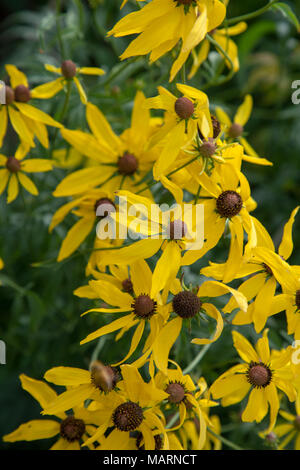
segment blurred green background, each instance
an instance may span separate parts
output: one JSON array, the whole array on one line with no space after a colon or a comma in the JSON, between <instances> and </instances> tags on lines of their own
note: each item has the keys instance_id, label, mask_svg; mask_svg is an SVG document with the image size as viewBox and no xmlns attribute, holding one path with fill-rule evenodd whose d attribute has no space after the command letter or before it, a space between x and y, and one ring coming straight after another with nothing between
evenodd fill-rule
<instances>
[{"instance_id":1,"label":"blurred green background","mask_svg":"<svg viewBox=\"0 0 300 470\"><path fill-rule=\"evenodd\" d=\"M41 193L36 199L27 194L7 207L4 196L0 197L0 254L6 265L0 273L0 339L5 341L7 348L7 365L0 365L0 435L10 432L23 422L39 417L39 408L34 399L21 389L18 377L21 372L40 380L50 367L61 365L87 368L95 347L94 342L81 347L78 342L102 323L96 315L80 318L80 314L90 306L90 302L75 297L72 290L86 283L84 271L87 259L86 249L92 246L92 236L73 258L59 264L54 261L65 233L72 224L72 216L49 236L48 228L52 215L63 202L52 197L51 193L67 171L57 169L50 173L33 177ZM247 31L234 39L238 45L241 68L232 80L222 86L205 88L213 108L221 104L232 117L246 93L251 93L254 99L254 111L246 128L249 141L259 154L273 162L273 167L258 167L245 163L244 171L250 182L253 196L259 205L253 214L269 229L277 246L281 238L283 225L296 205L300 203L300 105L293 105L291 99L293 80L300 80L300 41L296 28L278 12L270 12L250 21ZM106 38L106 33L122 15L134 9L130 2L120 14L120 0L96 0L86 1L74 0L62 3L61 25L68 58L83 66L101 66L108 74L98 79L83 79L90 100L101 108L116 131L120 132L128 126L134 95L139 88L148 96L153 96L158 85L168 86L167 78L171 60L167 56L149 68L144 57L125 65L117 59L129 41L125 39ZM1 4L3 17L0 26L0 79L7 79L4 67L7 63L14 64L26 73L32 87L54 78L44 70L43 63L60 65L61 59L56 37L56 5L54 1L3 0ZM209 384L235 359L229 328L225 328L222 338L212 346L202 363L194 372L196 379L202 372ZM239 406L228 409L214 409L225 421L225 435L239 445L254 448L265 448L252 424L239 426ZM84 109L74 91L65 125L71 128L84 125ZM251 12L265 5L265 1L245 0L241 2L231 1L228 8L228 18ZM127 344L127 336L112 348L109 339L101 343L100 357L109 363L117 360ZM209 67L204 67L189 84L201 88L210 78L218 59L214 52L210 57ZM51 441L39 441L32 443L2 444L0 440L0 449L48 449ZM287 346L288 338L284 338L285 319L282 315L271 338L275 347ZM60 95L46 103L37 104L54 117L59 117L64 100ZM181 350L175 350L175 357L182 367L186 366L198 349L184 344ZM294 228L294 252L290 262L298 265L300 261L300 224L298 216ZM19 143L11 130L1 152L10 155ZM48 157L46 150L37 145L30 155ZM287 2L300 18L300 1ZM255 339L254 330L244 328L242 332ZM210 253L204 261L215 258ZM214 359L221 356L222 364ZM42 263L38 268L33 263Z\"/></svg>"}]
</instances>

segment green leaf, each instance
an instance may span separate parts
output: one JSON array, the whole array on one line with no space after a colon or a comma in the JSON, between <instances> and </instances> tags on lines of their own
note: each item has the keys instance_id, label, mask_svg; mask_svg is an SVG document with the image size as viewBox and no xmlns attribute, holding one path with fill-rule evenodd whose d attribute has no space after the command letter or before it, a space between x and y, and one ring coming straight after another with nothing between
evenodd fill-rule
<instances>
[{"instance_id":1,"label":"green leaf","mask_svg":"<svg viewBox=\"0 0 300 470\"><path fill-rule=\"evenodd\" d=\"M280 3L273 4L271 8L275 10L279 10L285 18L286 17L297 29L297 31L300 31L300 25L299 21L289 5L280 2Z\"/></svg>"}]
</instances>

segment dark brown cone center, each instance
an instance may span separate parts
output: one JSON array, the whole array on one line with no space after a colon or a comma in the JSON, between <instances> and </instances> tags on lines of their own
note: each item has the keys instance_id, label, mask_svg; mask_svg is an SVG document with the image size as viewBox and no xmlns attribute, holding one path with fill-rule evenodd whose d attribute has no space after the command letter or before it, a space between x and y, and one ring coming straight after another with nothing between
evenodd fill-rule
<instances>
[{"instance_id":1,"label":"dark brown cone center","mask_svg":"<svg viewBox=\"0 0 300 470\"><path fill-rule=\"evenodd\" d=\"M70 442L79 441L83 435L85 431L85 424L83 420L74 418L73 416L69 416L61 422L60 427L60 433L63 438Z\"/></svg>"},{"instance_id":2,"label":"dark brown cone center","mask_svg":"<svg viewBox=\"0 0 300 470\"><path fill-rule=\"evenodd\" d=\"M265 387L270 383L272 376L272 374L270 370L265 364L261 363L251 363L248 370L247 374L249 383L250 383L255 387L259 388L261 387Z\"/></svg>"},{"instance_id":3,"label":"dark brown cone center","mask_svg":"<svg viewBox=\"0 0 300 470\"><path fill-rule=\"evenodd\" d=\"M118 169L120 174L125 175L131 175L135 173L137 171L138 167L138 161L134 155L128 152L125 152L123 156L119 158L118 163Z\"/></svg>"},{"instance_id":4,"label":"dark brown cone center","mask_svg":"<svg viewBox=\"0 0 300 470\"><path fill-rule=\"evenodd\" d=\"M233 190L228 190L221 193L216 202L216 208L221 216L227 218L231 218L237 215L241 211L243 203L241 196Z\"/></svg>"},{"instance_id":5,"label":"dark brown cone center","mask_svg":"<svg viewBox=\"0 0 300 470\"><path fill-rule=\"evenodd\" d=\"M65 78L70 79L75 77L77 72L76 64L73 61L69 60L65 60L61 65L61 69L62 73Z\"/></svg>"},{"instance_id":6,"label":"dark brown cone center","mask_svg":"<svg viewBox=\"0 0 300 470\"><path fill-rule=\"evenodd\" d=\"M165 392L169 394L168 400L170 403L177 404L183 401L185 397L185 390L182 384L178 383L169 383L165 390Z\"/></svg>"},{"instance_id":7,"label":"dark brown cone center","mask_svg":"<svg viewBox=\"0 0 300 470\"><path fill-rule=\"evenodd\" d=\"M15 101L26 103L31 99L31 94L29 88L24 85L19 85L14 89Z\"/></svg>"},{"instance_id":8,"label":"dark brown cone center","mask_svg":"<svg viewBox=\"0 0 300 470\"><path fill-rule=\"evenodd\" d=\"M241 136L243 134L244 128L240 124L234 123L233 123L231 127L230 127L228 131L228 135L232 138L236 138Z\"/></svg>"},{"instance_id":9,"label":"dark brown cone center","mask_svg":"<svg viewBox=\"0 0 300 470\"><path fill-rule=\"evenodd\" d=\"M137 297L132 305L132 307L134 310L135 315L139 316L138 317L146 319L151 317L155 312L156 310L156 302L151 299L148 294L142 294Z\"/></svg>"},{"instance_id":10,"label":"dark brown cone center","mask_svg":"<svg viewBox=\"0 0 300 470\"><path fill-rule=\"evenodd\" d=\"M113 414L112 419L114 424L119 430L124 431L133 431L139 427L142 422L144 418L142 409L137 403L131 402L123 403L116 408Z\"/></svg>"},{"instance_id":11,"label":"dark brown cone center","mask_svg":"<svg viewBox=\"0 0 300 470\"><path fill-rule=\"evenodd\" d=\"M198 314L202 306L202 303L200 299L197 295L190 291L182 291L175 295L172 302L174 312L182 318L191 318Z\"/></svg>"},{"instance_id":12,"label":"dark brown cone center","mask_svg":"<svg viewBox=\"0 0 300 470\"><path fill-rule=\"evenodd\" d=\"M200 153L202 157L207 158L211 157L215 154L217 147L217 146L212 138L208 138L208 140L203 142L203 143L200 148Z\"/></svg>"},{"instance_id":13,"label":"dark brown cone center","mask_svg":"<svg viewBox=\"0 0 300 470\"><path fill-rule=\"evenodd\" d=\"M181 97L176 100L175 105L175 111L178 116L182 119L188 119L193 115L194 111L194 106L193 102L189 99L185 97Z\"/></svg>"},{"instance_id":14,"label":"dark brown cone center","mask_svg":"<svg viewBox=\"0 0 300 470\"><path fill-rule=\"evenodd\" d=\"M192 4L193 0L175 0L173 1L177 2L178 5L188 5Z\"/></svg>"},{"instance_id":15,"label":"dark brown cone center","mask_svg":"<svg viewBox=\"0 0 300 470\"><path fill-rule=\"evenodd\" d=\"M128 293L132 293L133 291L133 286L132 282L129 278L122 281L122 287L124 291Z\"/></svg>"},{"instance_id":16,"label":"dark brown cone center","mask_svg":"<svg viewBox=\"0 0 300 470\"><path fill-rule=\"evenodd\" d=\"M6 163L6 167L9 171L13 173L17 173L21 169L21 165L19 160L12 156L10 156L9 158L8 156Z\"/></svg>"}]
</instances>

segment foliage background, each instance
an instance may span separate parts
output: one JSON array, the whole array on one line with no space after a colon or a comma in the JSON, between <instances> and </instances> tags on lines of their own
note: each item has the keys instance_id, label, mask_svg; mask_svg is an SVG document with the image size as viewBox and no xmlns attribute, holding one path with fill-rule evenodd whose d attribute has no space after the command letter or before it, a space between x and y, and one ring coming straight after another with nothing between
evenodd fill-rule
<instances>
[{"instance_id":1,"label":"foliage background","mask_svg":"<svg viewBox=\"0 0 300 470\"><path fill-rule=\"evenodd\" d=\"M29 395L21 389L18 377L21 372L40 380L47 369L60 365L87 368L95 348L94 342L81 347L78 342L100 325L98 316L91 315L83 319L79 316L91 304L73 296L73 290L86 282L84 271L89 249L92 245L92 236L77 255L59 265L55 261L60 244L71 222L71 217L49 236L48 229L52 214L64 201L52 198L51 193L67 171L57 169L35 179L40 191L39 197L33 198L26 195L7 207L4 197L0 198L0 256L4 259L5 268L0 274L0 337L7 344L7 365L0 365L0 435L10 432L21 423L39 417L39 407ZM271 12L249 22L247 31L235 39L239 47L241 68L237 75L224 86L205 88L213 105L222 105L232 116L246 93L252 93L254 100L254 111L247 127L250 142L260 155L273 161L274 167L255 167L245 163L244 170L250 181L253 197L259 202L254 214L272 234L276 247L281 239L283 225L300 199L300 107L291 103L291 82L300 78L300 45L298 32L281 15ZM166 85L170 62L165 58L149 68L145 59L132 60L129 64L121 63L118 58L127 43L127 39L105 39L106 32L120 17L120 0L74 0L63 3L62 27L67 56L81 66L101 66L108 72L102 79L83 79L89 99L100 107L116 131L121 131L128 126L134 96L137 89L143 90L147 97L153 96L158 85ZM51 75L44 70L43 63L60 64L61 59L56 37L55 1L3 0L0 30L0 79L6 79L4 65L12 62L26 73L32 87L51 79ZM212 346L200 365L193 372L197 378L202 372L209 384L235 360L229 327L224 329L221 339ZM224 422L224 435L243 448L266 448L256 433L256 426L252 424L240 424L239 406L214 410ZM98 344L98 354L108 363L117 359L126 347L126 337L111 348L112 336ZM70 128L85 126L83 107L74 91L65 125ZM276 330L271 328L271 344L276 347L284 346L291 341L285 334L285 317L277 316L276 320L271 319L269 326L276 325ZM228 18L259 9L266 1L246 0L239 2L232 0L228 8ZM175 348L174 356L182 367L186 367L198 350L186 338L180 350ZM64 98L60 95L46 103L38 102L39 106L56 118L60 115ZM0 444L2 449L48 449L49 442L38 441L33 443ZM294 253L290 262L298 265L300 261L300 224L299 217L294 226ZM18 143L12 130L1 152L12 154ZM210 69L204 69L189 83L200 88L210 74ZM218 248L202 259L200 265L222 257L222 247ZM300 1L287 1L300 18ZM243 327L241 332L251 339L256 338L252 328ZM46 150L38 146L31 154L36 156L47 155ZM214 70L216 55L212 53L210 65ZM130 3L124 8L124 14L133 8ZM195 280L195 270L188 275L190 280Z\"/></svg>"}]
</instances>

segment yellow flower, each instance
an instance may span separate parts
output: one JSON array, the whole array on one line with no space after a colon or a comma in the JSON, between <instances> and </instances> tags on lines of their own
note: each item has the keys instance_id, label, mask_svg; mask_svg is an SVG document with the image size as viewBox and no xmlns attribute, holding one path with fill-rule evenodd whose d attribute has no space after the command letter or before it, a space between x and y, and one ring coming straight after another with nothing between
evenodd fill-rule
<instances>
[{"instance_id":1,"label":"yellow flower","mask_svg":"<svg viewBox=\"0 0 300 470\"><path fill-rule=\"evenodd\" d=\"M239 286L238 291L243 293L247 298L248 302L255 299L249 306L247 314L239 311L233 320L233 324L238 325L247 324L253 322L257 332L260 332L264 327L268 317L282 311L282 303L279 296L275 296L277 283L286 285L288 275L291 279L290 266L284 261L290 257L293 248L292 233L292 228L295 217L299 209L299 205L292 212L289 220L284 227L282 240L278 249L278 254L275 253L275 248L271 238L259 221L253 218L259 241L258 240L259 248L254 248L250 259L246 259L235 276L237 278L252 275ZM211 276L218 279L223 277L225 265L212 265L202 270L201 273L207 276ZM236 307L229 302L224 308L224 312L230 312Z\"/></svg>"},{"instance_id":2,"label":"yellow flower","mask_svg":"<svg viewBox=\"0 0 300 470\"><path fill-rule=\"evenodd\" d=\"M207 415L205 410L209 407L217 405L218 404L204 398L200 398L206 387L206 383L204 379L199 379L200 390L198 391L190 376L183 373L179 365L172 361L176 368L171 369L169 368L164 371L166 372L159 371L153 379L156 386L165 391L168 395L168 404L165 410L173 411L177 409L179 410L179 422L167 430L171 432L181 428L186 420L186 418L191 416L198 420L199 426L196 450L200 450L205 446L207 427Z\"/></svg>"},{"instance_id":3,"label":"yellow flower","mask_svg":"<svg viewBox=\"0 0 300 470\"><path fill-rule=\"evenodd\" d=\"M185 320L190 322L194 320L201 320L198 315L201 313L212 319L215 323L215 331L211 338L195 338L190 341L194 344L203 345L213 343L220 337L223 329L223 320L220 311L207 299L222 296L228 294L232 294L236 306L239 306L245 313L247 310L247 302L245 296L226 285L216 281L206 281L195 292L191 290L183 290L178 279L176 279L171 286L170 290L174 296L171 302L167 304L168 309L167 322L158 334L153 345L153 359L156 365L160 370L165 371L167 367L170 350L173 345L179 336ZM192 331L199 330L199 326L195 323ZM175 318L168 317L172 311L176 314ZM165 291L162 298L168 293Z\"/></svg>"},{"instance_id":4,"label":"yellow flower","mask_svg":"<svg viewBox=\"0 0 300 470\"><path fill-rule=\"evenodd\" d=\"M247 153L248 154L243 156L243 160L251 163L263 165L273 165L273 163L268 160L264 158L259 157L258 155L248 142L243 136L245 123L247 123L250 117L252 110L253 104L253 100L250 94L247 94L243 102L239 107L236 113L232 122L229 116L222 108L218 107L215 110L217 117L223 126L227 138L231 140L237 139L244 148Z\"/></svg>"},{"instance_id":5,"label":"yellow flower","mask_svg":"<svg viewBox=\"0 0 300 470\"><path fill-rule=\"evenodd\" d=\"M76 171L67 176L57 187L53 194L57 197L81 194L100 185L103 189L114 190L123 186L132 190L135 184L149 172L156 157L156 153L152 150L147 150L148 139L152 131L149 111L144 108L145 97L142 92L138 92L135 98L130 128L125 131L120 137L116 135L102 113L95 105L88 103L86 107L86 116L92 135L79 130L62 129L61 133L64 139L72 145L77 151L95 161L97 165Z\"/></svg>"},{"instance_id":6,"label":"yellow flower","mask_svg":"<svg viewBox=\"0 0 300 470\"><path fill-rule=\"evenodd\" d=\"M101 398L99 405L99 409L103 414L102 423L92 437L85 442L84 445L89 445L94 442L100 440L104 434L108 436L109 442L105 441L108 449L125 449L129 444L132 432L140 432L142 436L141 440L144 444L145 450L154 450L156 445L155 437L158 433L163 435L164 444L162 449L169 449L169 444L167 434L161 416L159 405L169 396L163 391L158 389L152 381L145 383L137 369L131 365L122 365L121 370L123 380L119 385L120 389L119 393L109 394ZM111 434L106 434L109 429Z\"/></svg>"},{"instance_id":7,"label":"yellow flower","mask_svg":"<svg viewBox=\"0 0 300 470\"><path fill-rule=\"evenodd\" d=\"M32 180L27 177L26 173L41 172L46 172L52 170L53 164L51 160L43 159L29 159L23 160L29 150L29 145L25 144L20 144L14 156L7 157L0 153L0 196L4 191L7 186L7 204L15 200L19 193L19 183L29 192L33 195L38 195L38 190Z\"/></svg>"},{"instance_id":8,"label":"yellow flower","mask_svg":"<svg viewBox=\"0 0 300 470\"><path fill-rule=\"evenodd\" d=\"M239 68L238 49L235 43L230 38L230 36L234 36L239 34L243 32L247 29L247 25L245 22L241 22L231 27L219 29L215 29L209 32L209 33L217 43L226 53L232 61L234 72L238 72ZM188 77L190 79L194 77L202 63L206 60L210 51L210 43L208 39L202 41L200 48L198 52L193 51L193 65L189 74ZM226 65L230 68L232 67L230 62L226 59L225 61Z\"/></svg>"},{"instance_id":9,"label":"yellow flower","mask_svg":"<svg viewBox=\"0 0 300 470\"><path fill-rule=\"evenodd\" d=\"M156 132L150 141L149 148L158 144L163 139L162 145L163 147L158 159L155 163L153 170L154 178L159 179L174 162L182 146L191 142L196 136L199 129L205 138L212 134L212 129L211 118L209 110L209 103L207 95L193 87L177 83L176 88L184 95L178 98L163 87L158 87L159 95L155 97L146 100L146 107L153 109L162 109L166 111L165 122L161 129Z\"/></svg>"},{"instance_id":10,"label":"yellow flower","mask_svg":"<svg viewBox=\"0 0 300 470\"><path fill-rule=\"evenodd\" d=\"M233 367L219 377L211 386L210 391L214 399L221 399L222 406L226 406L238 403L250 392L247 405L243 412L241 417L243 422L261 422L267 414L270 406L270 423L268 428L263 434L271 432L275 425L279 407L279 401L277 388L287 395L290 401L296 400L296 391L291 382L293 375L290 365L291 352L290 349L284 350L279 354L271 355L267 335L267 330L265 330L262 338L257 341L255 350L246 338L236 331L232 332L234 345L241 358L244 362Z\"/></svg>"},{"instance_id":11,"label":"yellow flower","mask_svg":"<svg viewBox=\"0 0 300 470\"><path fill-rule=\"evenodd\" d=\"M80 405L88 399L94 400L110 393L115 393L116 388L121 378L116 369L97 360L92 362L88 370L70 367L55 367L47 371L44 376L47 381L60 386L65 386L67 390L48 403L42 413L44 415L60 413Z\"/></svg>"},{"instance_id":12,"label":"yellow flower","mask_svg":"<svg viewBox=\"0 0 300 470\"><path fill-rule=\"evenodd\" d=\"M136 195L128 191L116 191L116 193L120 198L120 205L119 230L121 231L123 226L127 224L130 231L139 237L143 236L143 239L122 247L116 250L108 250L101 256L102 264L118 264L116 265L128 264L140 259L145 259L149 258L161 249L164 251L156 265L153 273L151 295L155 296L170 282L175 278L182 262L181 253L189 249L191 245L196 247L202 244L202 240L198 240L197 229L197 224L202 225L201 214L197 217L197 209L195 205L190 204L185 207L182 203L163 212L160 207L147 198ZM131 220L128 214L135 211L139 212L141 216ZM131 206L127 212L127 202ZM126 204L122 204L125 199Z\"/></svg>"},{"instance_id":13,"label":"yellow flower","mask_svg":"<svg viewBox=\"0 0 300 470\"><path fill-rule=\"evenodd\" d=\"M286 448L289 443L294 439L294 450L300 450L300 396L298 391L297 399L295 403L296 414L291 413L280 409L279 414L287 421L284 423L276 425L273 431L277 439L283 438L278 446L279 451Z\"/></svg>"},{"instance_id":14,"label":"yellow flower","mask_svg":"<svg viewBox=\"0 0 300 470\"><path fill-rule=\"evenodd\" d=\"M46 83L35 88L31 90L31 94L32 98L44 99L48 99L54 96L62 90L67 83L74 82L76 86L83 104L87 104L87 99L86 94L78 78L78 75L103 75L105 72L101 68L91 67L77 67L73 61L69 60L65 60L61 65L61 67L56 67L52 65L46 64L45 67L47 71L61 75L61 77L53 81Z\"/></svg>"},{"instance_id":15,"label":"yellow flower","mask_svg":"<svg viewBox=\"0 0 300 470\"><path fill-rule=\"evenodd\" d=\"M120 20L108 34L116 37L120 37L138 33L138 37L131 42L125 51L121 56L122 60L133 56L150 54L150 63L152 63L173 49L181 41L181 49L179 54L172 66L170 74L170 80L171 82L187 60L191 51L204 39L207 32L212 30L222 23L225 17L226 11L226 7L221 1L217 0L152 0L137 12L131 13Z\"/></svg>"},{"instance_id":16,"label":"yellow flower","mask_svg":"<svg viewBox=\"0 0 300 470\"><path fill-rule=\"evenodd\" d=\"M27 144L31 147L35 147L34 138L35 136L45 148L49 147L48 133L46 125L60 128L64 127L47 114L28 103L32 98L27 79L24 73L19 70L13 65L8 64L5 67L10 79L11 86L6 86L6 105L0 105L0 147L2 146L4 137L6 135L8 120L8 116L15 131L18 135L21 141Z\"/></svg>"},{"instance_id":17,"label":"yellow flower","mask_svg":"<svg viewBox=\"0 0 300 470\"><path fill-rule=\"evenodd\" d=\"M73 414L66 414L62 412L57 413L53 413L54 419L44 419L32 420L19 426L15 431L3 436L3 441L8 442L28 441L53 438L58 435L58 440L53 444L50 450L80 450L80 446L83 440L88 438L91 433L95 432L97 423L99 422L99 416L97 412L84 409L81 404L73 409ZM20 378L23 389L30 393L39 403L42 408L47 407L53 400L57 399L57 394L51 387L44 382L30 378L24 374L20 374ZM95 446L90 445L90 450Z\"/></svg>"},{"instance_id":18,"label":"yellow flower","mask_svg":"<svg viewBox=\"0 0 300 470\"><path fill-rule=\"evenodd\" d=\"M247 209L247 204L250 199L250 186L245 176L230 165L223 165L221 171L217 176L217 180L208 176L204 171L198 179L202 186L210 196L203 201L204 211L204 237L205 241L201 250L190 250L183 255L182 264L190 265L211 249L215 247L223 234L228 220L228 224L231 234L231 242L229 254L227 262L226 277L224 275L224 282L229 282L233 279L235 274L239 267L243 251L244 239L244 229L248 236L248 241L245 250L246 254L256 245L257 241L255 226Z\"/></svg>"},{"instance_id":19,"label":"yellow flower","mask_svg":"<svg viewBox=\"0 0 300 470\"><path fill-rule=\"evenodd\" d=\"M123 363L134 353L141 341L144 331L147 332L148 337L145 343L143 353L139 360L147 359L151 351L152 345L162 325L164 318L164 308L159 297L157 292L153 295L152 284L152 273L148 265L145 261L141 260L130 265L130 273L122 283L122 291L115 283L108 280L104 280L103 277L98 280L93 280L89 282L89 288L85 287L84 290L74 291L81 296L87 295L88 298L96 298L100 299L106 303L108 307L102 308L93 308L84 313L84 315L90 312L98 312L106 314L110 313L119 315L118 319L111 322L100 328L87 336L80 344L84 344L100 337L116 331L121 330L118 338L131 328L136 327L135 331L132 337L130 348L124 359L118 362L118 364ZM150 332L148 329L148 323L150 327ZM112 272L115 272L112 267Z\"/></svg>"},{"instance_id":20,"label":"yellow flower","mask_svg":"<svg viewBox=\"0 0 300 470\"><path fill-rule=\"evenodd\" d=\"M53 216L49 229L50 233L65 217L71 211L80 218L72 227L68 232L61 246L59 254L57 259L59 262L68 257L81 245L93 229L94 227L96 231L95 223L98 217L99 220L108 217L111 212L115 212L117 209L114 203L114 195L109 191L104 191L100 189L94 189L76 198L60 207Z\"/></svg>"}]
</instances>

